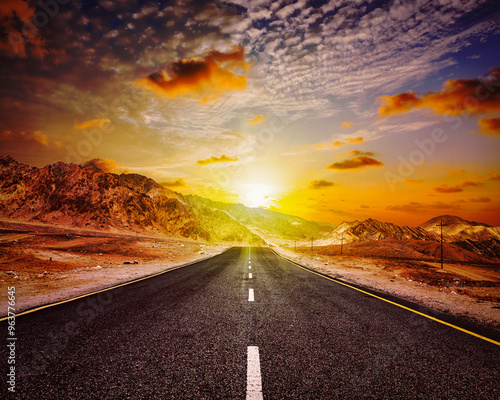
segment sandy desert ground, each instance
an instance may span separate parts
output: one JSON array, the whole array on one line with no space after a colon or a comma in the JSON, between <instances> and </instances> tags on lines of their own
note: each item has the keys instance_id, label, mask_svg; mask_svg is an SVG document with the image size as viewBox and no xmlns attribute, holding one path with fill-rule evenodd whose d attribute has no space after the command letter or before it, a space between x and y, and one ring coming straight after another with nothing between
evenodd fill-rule
<instances>
[{"instance_id":1,"label":"sandy desert ground","mask_svg":"<svg viewBox=\"0 0 500 400\"><path fill-rule=\"evenodd\" d=\"M324 274L349 282L412 301L440 311L465 317L478 323L500 330L500 264L472 264L464 262L445 263L442 270L439 262L411 260L402 258L383 258L365 254L363 257L357 245L356 255L347 254L339 255L340 251L323 248L300 248L294 249L276 247L277 252L283 256Z\"/></svg>"},{"instance_id":2,"label":"sandy desert ground","mask_svg":"<svg viewBox=\"0 0 500 400\"><path fill-rule=\"evenodd\" d=\"M176 266L213 256L225 250L228 246L211 246L188 240L171 239L162 237L103 233L43 225L0 222L0 309L0 315L5 315L7 311L7 287L16 286L16 313L33 307L74 297L142 277L160 272Z\"/></svg>"}]
</instances>

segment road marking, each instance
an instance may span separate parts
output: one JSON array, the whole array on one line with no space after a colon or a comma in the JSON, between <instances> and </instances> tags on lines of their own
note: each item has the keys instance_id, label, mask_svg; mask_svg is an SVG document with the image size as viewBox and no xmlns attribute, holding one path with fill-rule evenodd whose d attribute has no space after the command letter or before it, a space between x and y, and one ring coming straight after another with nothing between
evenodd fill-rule
<instances>
[{"instance_id":1,"label":"road marking","mask_svg":"<svg viewBox=\"0 0 500 400\"><path fill-rule=\"evenodd\" d=\"M251 266L249 266L249 269L251 269Z\"/></svg>"},{"instance_id":2,"label":"road marking","mask_svg":"<svg viewBox=\"0 0 500 400\"><path fill-rule=\"evenodd\" d=\"M260 369L260 365L259 348L256 346L249 346L247 349L247 381L246 400L263 400L262 383L261 373Z\"/></svg>"},{"instance_id":3,"label":"road marking","mask_svg":"<svg viewBox=\"0 0 500 400\"><path fill-rule=\"evenodd\" d=\"M69 299L41 306L28 310L16 314L16 318L24 315L32 313L37 311L73 301L111 290L128 285L164 274L186 267L199 263L203 262L222 254L226 252L232 248L229 248L221 253L214 256L212 256L185 264L170 268L166 270L150 275L127 282L109 287L104 289L92 292L85 294ZM8 319L8 315L0 318L0 322Z\"/></svg>"},{"instance_id":4,"label":"road marking","mask_svg":"<svg viewBox=\"0 0 500 400\"><path fill-rule=\"evenodd\" d=\"M249 291L249 296L248 300L249 302L253 302L254 300L254 289L250 288Z\"/></svg>"},{"instance_id":5,"label":"road marking","mask_svg":"<svg viewBox=\"0 0 500 400\"><path fill-rule=\"evenodd\" d=\"M252 279L252 273L249 273L249 279Z\"/></svg>"},{"instance_id":6,"label":"road marking","mask_svg":"<svg viewBox=\"0 0 500 400\"><path fill-rule=\"evenodd\" d=\"M500 342L494 340L447 322L418 311L395 302L376 295L355 287L346 283L342 282L319 273L311 270L291 260L286 259L277 253L273 251L277 256L285 260L306 271L319 276L323 278L365 294L383 301L419 315L439 323L460 331L483 340L487 341L496 345L500 346Z\"/></svg>"}]
</instances>

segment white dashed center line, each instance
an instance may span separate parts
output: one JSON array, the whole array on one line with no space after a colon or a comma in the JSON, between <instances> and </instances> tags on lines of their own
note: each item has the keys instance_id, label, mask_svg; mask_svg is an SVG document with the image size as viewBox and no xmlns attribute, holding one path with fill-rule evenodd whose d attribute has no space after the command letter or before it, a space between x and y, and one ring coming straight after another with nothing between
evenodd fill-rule
<instances>
[{"instance_id":1,"label":"white dashed center line","mask_svg":"<svg viewBox=\"0 0 500 400\"><path fill-rule=\"evenodd\" d=\"M252 273L249 273L249 279L252 279Z\"/></svg>"},{"instance_id":2,"label":"white dashed center line","mask_svg":"<svg viewBox=\"0 0 500 400\"><path fill-rule=\"evenodd\" d=\"M259 348L256 346L249 346L247 349L247 383L246 400L263 400L262 386L262 382L260 368Z\"/></svg>"},{"instance_id":3,"label":"white dashed center line","mask_svg":"<svg viewBox=\"0 0 500 400\"><path fill-rule=\"evenodd\" d=\"M253 302L254 300L254 289L250 288L249 291L249 296L248 300L249 302Z\"/></svg>"}]
</instances>

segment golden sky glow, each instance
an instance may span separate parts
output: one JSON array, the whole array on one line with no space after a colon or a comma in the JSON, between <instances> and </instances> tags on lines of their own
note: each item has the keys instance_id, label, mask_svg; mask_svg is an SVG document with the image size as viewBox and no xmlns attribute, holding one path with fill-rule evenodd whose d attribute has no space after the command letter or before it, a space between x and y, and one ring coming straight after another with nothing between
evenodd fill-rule
<instances>
[{"instance_id":1,"label":"golden sky glow","mask_svg":"<svg viewBox=\"0 0 500 400\"><path fill-rule=\"evenodd\" d=\"M92 7L80 2L58 3L58 10L43 21L33 19L43 11L35 0L0 1L0 57L3 80L0 92L0 149L21 162L41 166L58 161L92 164L110 173L141 173L183 194L198 194L218 201L241 202L251 207L263 207L306 218L335 223L370 217L394 223L416 225L443 213L500 226L500 143L500 71L498 5L494 0L474 1L376 2L300 1L190 1L97 0Z\"/></svg>"}]
</instances>

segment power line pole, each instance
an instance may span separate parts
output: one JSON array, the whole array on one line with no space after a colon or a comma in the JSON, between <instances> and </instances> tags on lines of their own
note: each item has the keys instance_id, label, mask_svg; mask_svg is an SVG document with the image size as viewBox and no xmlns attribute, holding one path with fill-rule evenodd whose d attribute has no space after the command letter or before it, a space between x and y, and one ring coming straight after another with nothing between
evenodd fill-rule
<instances>
[{"instance_id":1,"label":"power line pole","mask_svg":"<svg viewBox=\"0 0 500 400\"><path fill-rule=\"evenodd\" d=\"M443 269L443 226L447 226L443 224L442 219L440 223L441 224L435 225L438 226L441 228L441 269Z\"/></svg>"},{"instance_id":2,"label":"power line pole","mask_svg":"<svg viewBox=\"0 0 500 400\"><path fill-rule=\"evenodd\" d=\"M341 249L340 253L342 256L343 250L343 233L342 231L341 244Z\"/></svg>"}]
</instances>

